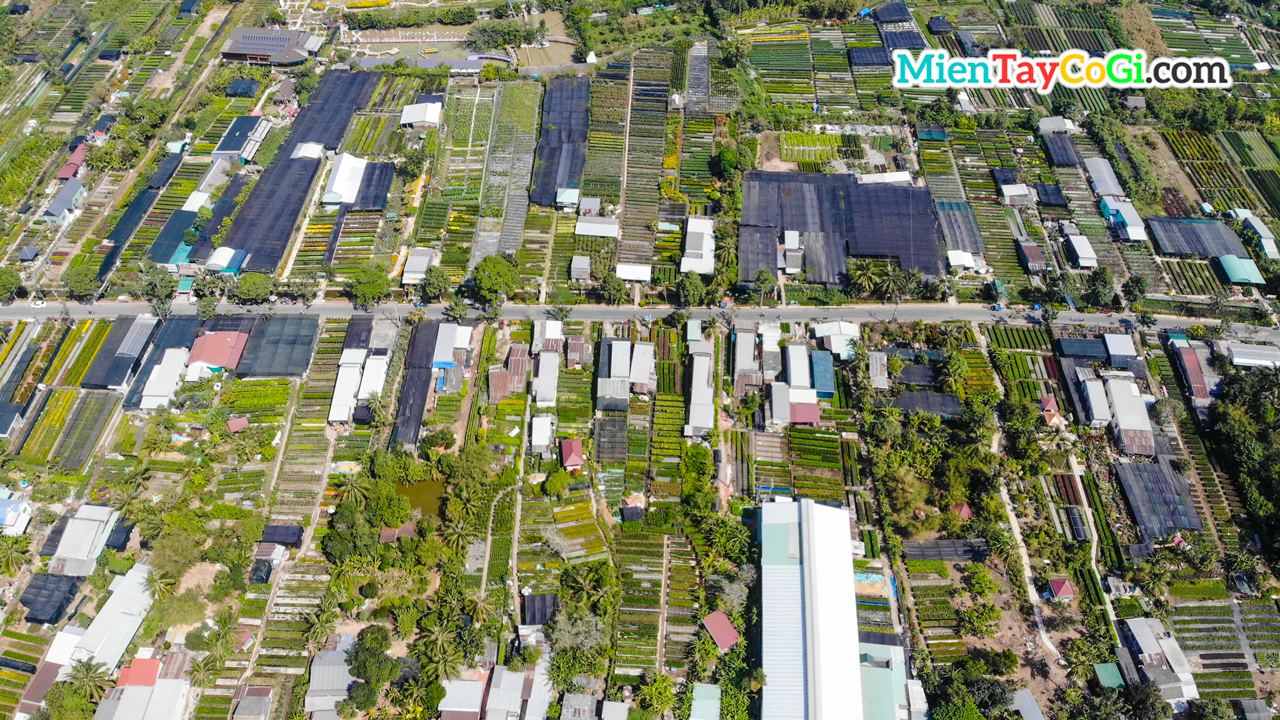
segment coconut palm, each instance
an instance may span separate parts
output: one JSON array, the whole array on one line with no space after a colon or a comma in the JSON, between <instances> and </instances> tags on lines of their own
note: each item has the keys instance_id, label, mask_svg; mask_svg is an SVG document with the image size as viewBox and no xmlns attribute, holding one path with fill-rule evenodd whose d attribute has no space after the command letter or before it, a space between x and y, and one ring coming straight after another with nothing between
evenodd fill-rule
<instances>
[{"instance_id":1,"label":"coconut palm","mask_svg":"<svg viewBox=\"0 0 1280 720\"><path fill-rule=\"evenodd\" d=\"M221 664L217 658L211 655L193 661L188 669L188 675L192 685L201 688L206 688L211 686L221 670Z\"/></svg>"},{"instance_id":2,"label":"coconut palm","mask_svg":"<svg viewBox=\"0 0 1280 720\"><path fill-rule=\"evenodd\" d=\"M304 639L309 649L314 651L323 645L334 630L338 619L336 610L319 609L306 615L304 619L308 625L307 629L304 634Z\"/></svg>"},{"instance_id":3,"label":"coconut palm","mask_svg":"<svg viewBox=\"0 0 1280 720\"><path fill-rule=\"evenodd\" d=\"M442 528L442 538L445 545L450 551L461 554L470 544L474 536L464 519L459 518L451 521Z\"/></svg>"},{"instance_id":4,"label":"coconut palm","mask_svg":"<svg viewBox=\"0 0 1280 720\"><path fill-rule=\"evenodd\" d=\"M881 266L874 261L863 259L849 258L847 266L847 276L849 288L857 295L864 295L870 292L875 286L881 274Z\"/></svg>"},{"instance_id":5,"label":"coconut palm","mask_svg":"<svg viewBox=\"0 0 1280 720\"><path fill-rule=\"evenodd\" d=\"M468 610L472 617L473 622L476 627L483 625L486 620L495 612L495 607L492 601L482 591L476 591L469 593L466 601Z\"/></svg>"},{"instance_id":6,"label":"coconut palm","mask_svg":"<svg viewBox=\"0 0 1280 720\"><path fill-rule=\"evenodd\" d=\"M165 572L152 570L154 571L149 572L144 581L146 587L153 599L158 600L171 596L177 588L177 579Z\"/></svg>"},{"instance_id":7,"label":"coconut palm","mask_svg":"<svg viewBox=\"0 0 1280 720\"><path fill-rule=\"evenodd\" d=\"M112 684L108 668L105 664L87 660L78 660L72 666L68 680L74 688L91 701L96 703L103 697Z\"/></svg>"},{"instance_id":8,"label":"coconut palm","mask_svg":"<svg viewBox=\"0 0 1280 720\"><path fill-rule=\"evenodd\" d=\"M738 247L736 243L718 243L715 253L717 264L725 266L732 266L737 264L738 260Z\"/></svg>"},{"instance_id":9,"label":"coconut palm","mask_svg":"<svg viewBox=\"0 0 1280 720\"><path fill-rule=\"evenodd\" d=\"M935 334L937 342L945 350L951 354L960 348L964 340L966 332L964 326L953 324L945 324L936 327Z\"/></svg>"},{"instance_id":10,"label":"coconut palm","mask_svg":"<svg viewBox=\"0 0 1280 720\"><path fill-rule=\"evenodd\" d=\"M0 572L6 575L12 575L19 571L30 560L29 537L25 535L10 537L0 537Z\"/></svg>"},{"instance_id":11,"label":"coconut palm","mask_svg":"<svg viewBox=\"0 0 1280 720\"><path fill-rule=\"evenodd\" d=\"M334 493L338 500L343 501L351 500L359 503L367 500L372 488L372 479L363 473L341 475L334 483Z\"/></svg>"},{"instance_id":12,"label":"coconut palm","mask_svg":"<svg viewBox=\"0 0 1280 720\"><path fill-rule=\"evenodd\" d=\"M422 676L432 681L439 682L456 678L465 662L461 652L455 645L451 644L445 647L437 649L433 648L420 658Z\"/></svg>"}]
</instances>

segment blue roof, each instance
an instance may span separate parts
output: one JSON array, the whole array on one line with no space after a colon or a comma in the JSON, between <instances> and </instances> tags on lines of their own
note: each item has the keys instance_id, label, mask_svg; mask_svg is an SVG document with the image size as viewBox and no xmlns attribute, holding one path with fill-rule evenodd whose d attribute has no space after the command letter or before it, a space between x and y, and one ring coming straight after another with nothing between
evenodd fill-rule
<instances>
[{"instance_id":1,"label":"blue roof","mask_svg":"<svg viewBox=\"0 0 1280 720\"><path fill-rule=\"evenodd\" d=\"M826 350L816 350L811 353L812 377L814 389L819 393L835 393L835 384L833 362L831 352Z\"/></svg>"},{"instance_id":2,"label":"blue roof","mask_svg":"<svg viewBox=\"0 0 1280 720\"><path fill-rule=\"evenodd\" d=\"M1265 285L1266 282L1255 262L1251 259L1238 257L1233 255L1224 255L1217 259L1230 283L1235 284L1242 284Z\"/></svg>"}]
</instances>

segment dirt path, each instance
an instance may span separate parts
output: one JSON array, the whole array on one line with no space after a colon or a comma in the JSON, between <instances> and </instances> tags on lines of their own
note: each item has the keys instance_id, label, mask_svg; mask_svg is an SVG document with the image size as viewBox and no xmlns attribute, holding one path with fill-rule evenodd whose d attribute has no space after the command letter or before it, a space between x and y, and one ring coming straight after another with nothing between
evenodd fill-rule
<instances>
[{"instance_id":1,"label":"dirt path","mask_svg":"<svg viewBox=\"0 0 1280 720\"><path fill-rule=\"evenodd\" d=\"M1042 608L1040 604L1040 600L1036 595L1030 559L1022 535L1020 526L1006 486L1002 483L999 488L1001 499L1007 513L1011 527L1011 533L1016 545L1023 571L1023 579L1027 596L1033 608L1038 632L1042 643L1056 661L1061 662L1061 655L1051 640L1045 627ZM1001 435L996 434L997 440Z\"/></svg>"}]
</instances>

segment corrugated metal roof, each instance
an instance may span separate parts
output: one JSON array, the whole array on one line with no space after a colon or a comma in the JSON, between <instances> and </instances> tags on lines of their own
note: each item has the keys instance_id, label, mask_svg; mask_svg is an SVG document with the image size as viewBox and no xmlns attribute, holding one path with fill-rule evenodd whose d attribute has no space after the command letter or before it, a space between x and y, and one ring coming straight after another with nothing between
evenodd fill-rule
<instances>
[{"instance_id":1,"label":"corrugated metal roof","mask_svg":"<svg viewBox=\"0 0 1280 720\"><path fill-rule=\"evenodd\" d=\"M797 343L788 344L786 349L788 386L797 387L802 387L806 388L811 386L810 369L808 354L809 350L807 344Z\"/></svg>"},{"instance_id":2,"label":"corrugated metal roof","mask_svg":"<svg viewBox=\"0 0 1280 720\"><path fill-rule=\"evenodd\" d=\"M811 353L813 387L821 394L835 394L835 383L833 362L831 351L819 350Z\"/></svg>"},{"instance_id":3,"label":"corrugated metal roof","mask_svg":"<svg viewBox=\"0 0 1280 720\"><path fill-rule=\"evenodd\" d=\"M1253 367L1266 366L1275 367L1280 366L1280 348L1272 345L1229 342L1225 345L1235 365L1243 367Z\"/></svg>"},{"instance_id":4,"label":"corrugated metal roof","mask_svg":"<svg viewBox=\"0 0 1280 720\"><path fill-rule=\"evenodd\" d=\"M647 384L653 372L654 362L654 345L650 342L637 342L633 348L629 379L632 384Z\"/></svg>"},{"instance_id":5,"label":"corrugated metal roof","mask_svg":"<svg viewBox=\"0 0 1280 720\"><path fill-rule=\"evenodd\" d=\"M152 605L152 598L146 587L146 579L151 570L149 566L139 564L132 567L126 575L114 579L110 586L111 594L88 628L72 653L72 660L91 659L113 669L118 664ZM141 717L136 715L127 715L123 717Z\"/></svg>"}]
</instances>

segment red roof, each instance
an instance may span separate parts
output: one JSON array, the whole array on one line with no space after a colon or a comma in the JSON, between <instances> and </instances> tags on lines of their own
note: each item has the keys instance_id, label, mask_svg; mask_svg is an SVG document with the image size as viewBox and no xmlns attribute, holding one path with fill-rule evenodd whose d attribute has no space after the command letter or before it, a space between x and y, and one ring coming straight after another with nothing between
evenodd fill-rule
<instances>
[{"instance_id":1,"label":"red roof","mask_svg":"<svg viewBox=\"0 0 1280 720\"><path fill-rule=\"evenodd\" d=\"M1194 349L1189 347L1178 348L1181 363L1183 367L1186 380L1191 390L1192 396L1197 399L1205 400L1209 399L1210 395L1199 359Z\"/></svg>"},{"instance_id":2,"label":"red roof","mask_svg":"<svg viewBox=\"0 0 1280 720\"><path fill-rule=\"evenodd\" d=\"M1074 597L1076 591L1069 579L1063 578L1053 578L1049 582L1050 593L1056 598L1061 598L1068 599Z\"/></svg>"},{"instance_id":3,"label":"red roof","mask_svg":"<svg viewBox=\"0 0 1280 720\"><path fill-rule=\"evenodd\" d=\"M214 367L232 369L236 368L248 340L248 334L240 332L214 332L203 335L194 342L187 364L202 362Z\"/></svg>"},{"instance_id":4,"label":"red roof","mask_svg":"<svg viewBox=\"0 0 1280 720\"><path fill-rule=\"evenodd\" d=\"M57 176L58 180L67 180L74 176L85 161L89 147L87 143L81 143L73 152L66 163L60 170Z\"/></svg>"},{"instance_id":5,"label":"red roof","mask_svg":"<svg viewBox=\"0 0 1280 720\"><path fill-rule=\"evenodd\" d=\"M379 542L384 543L394 542L401 538L416 536L416 524L410 520L399 527L383 527L380 532L379 537Z\"/></svg>"},{"instance_id":6,"label":"red roof","mask_svg":"<svg viewBox=\"0 0 1280 720\"><path fill-rule=\"evenodd\" d=\"M158 678L162 664L160 659L144 659L134 658L130 665L121 670L117 686L154 686Z\"/></svg>"},{"instance_id":7,"label":"red roof","mask_svg":"<svg viewBox=\"0 0 1280 720\"><path fill-rule=\"evenodd\" d=\"M792 403L790 406L791 422L794 424L817 424L821 418L821 413L818 405L810 403Z\"/></svg>"},{"instance_id":8,"label":"red roof","mask_svg":"<svg viewBox=\"0 0 1280 720\"><path fill-rule=\"evenodd\" d=\"M561 440L561 450L562 464L566 469L579 468L584 464L585 459L582 440L574 438Z\"/></svg>"},{"instance_id":9,"label":"red roof","mask_svg":"<svg viewBox=\"0 0 1280 720\"><path fill-rule=\"evenodd\" d=\"M721 652L726 652L740 641L741 636L728 617L723 611L716 611L705 617L702 622Z\"/></svg>"},{"instance_id":10,"label":"red roof","mask_svg":"<svg viewBox=\"0 0 1280 720\"><path fill-rule=\"evenodd\" d=\"M249 427L250 423L249 419L246 417L236 417L230 419L227 424L229 432L234 433L238 433L244 431Z\"/></svg>"},{"instance_id":11,"label":"red roof","mask_svg":"<svg viewBox=\"0 0 1280 720\"><path fill-rule=\"evenodd\" d=\"M1059 407L1056 398L1049 396L1040 397L1041 410L1047 412L1059 412Z\"/></svg>"},{"instance_id":12,"label":"red roof","mask_svg":"<svg viewBox=\"0 0 1280 720\"><path fill-rule=\"evenodd\" d=\"M952 512L956 513L962 520L966 521L970 520L974 517L974 513L967 503L956 503L951 508Z\"/></svg>"}]
</instances>

